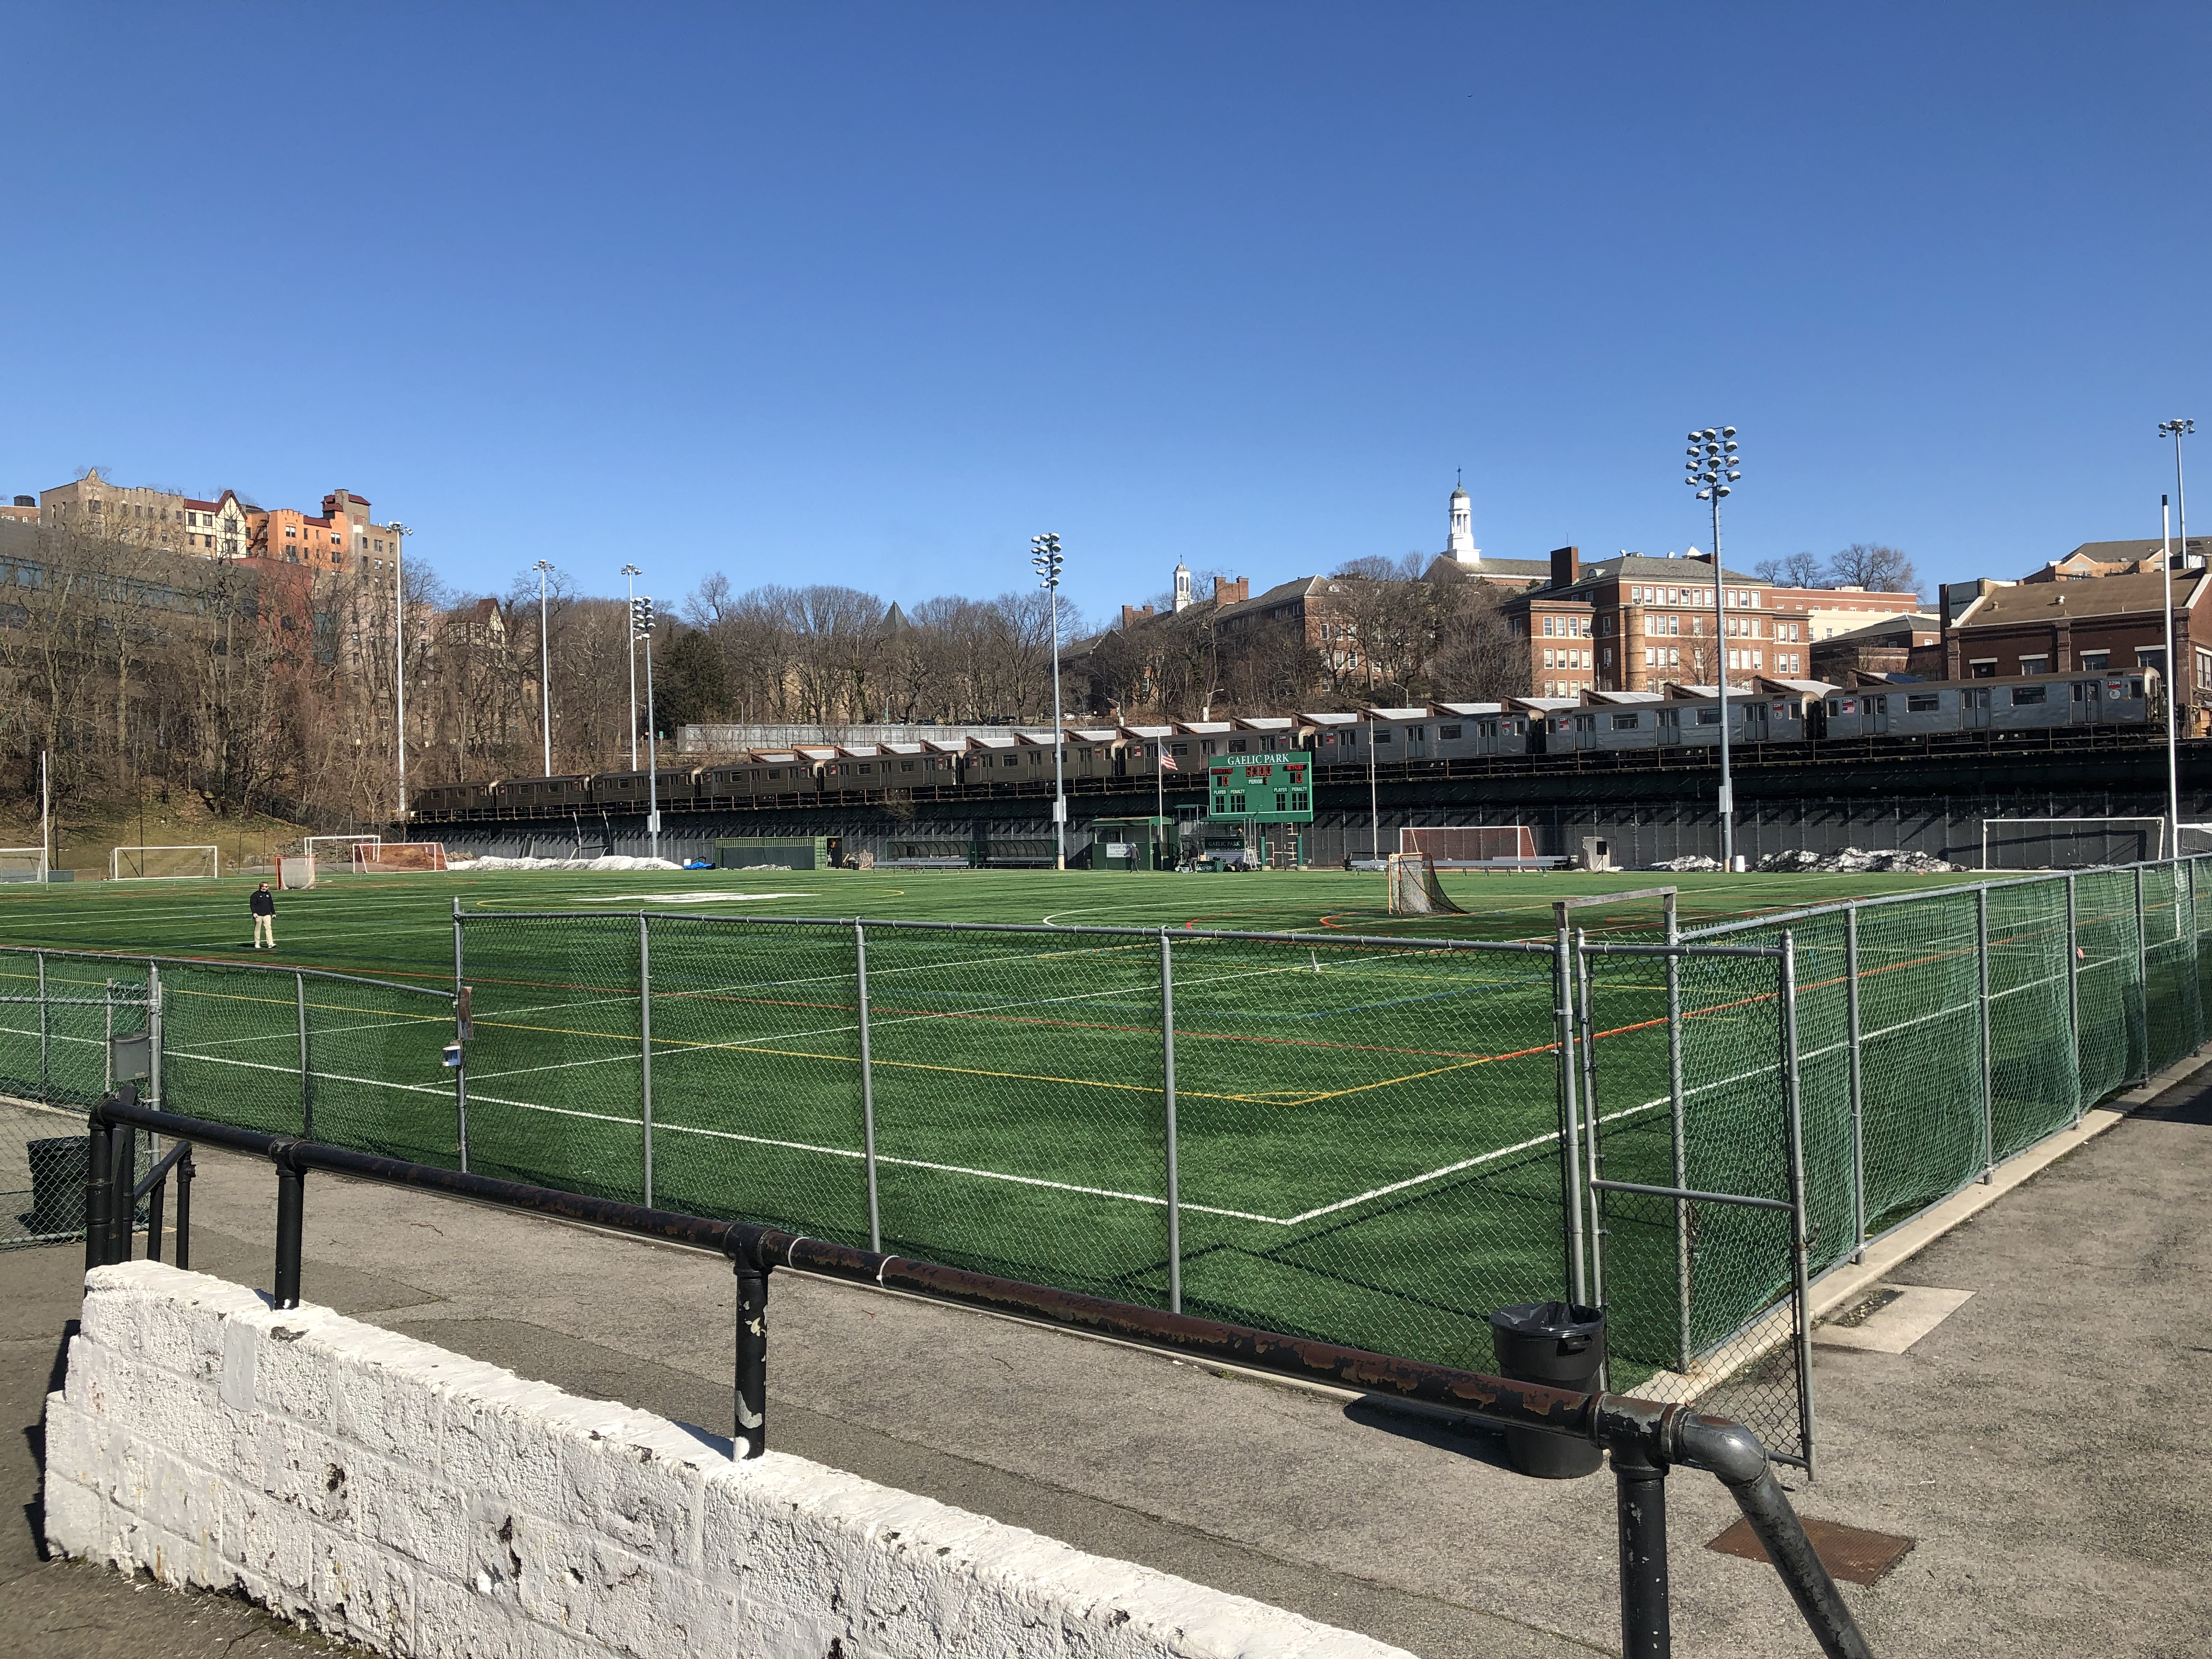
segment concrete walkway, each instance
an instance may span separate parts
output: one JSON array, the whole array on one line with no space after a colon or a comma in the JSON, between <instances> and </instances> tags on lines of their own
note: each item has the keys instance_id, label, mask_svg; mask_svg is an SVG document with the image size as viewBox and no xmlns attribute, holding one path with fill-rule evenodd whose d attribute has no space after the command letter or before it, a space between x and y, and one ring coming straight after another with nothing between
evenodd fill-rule
<instances>
[{"instance_id":1,"label":"concrete walkway","mask_svg":"<svg viewBox=\"0 0 2212 1659\"><path fill-rule=\"evenodd\" d=\"M773 1282L770 1437L781 1449L1386 1639L1426 1655L1561 1658L1618 1650L1611 1481L1534 1484L1508 1474L1493 1437L1034 1327L786 1273ZM1888 1274L1888 1281L1974 1292L1905 1353L1816 1349L1824 1469L1817 1484L1792 1478L1803 1513L1919 1540L1887 1580L1847 1591L1883 1659L1948 1653L2177 1656L2203 1652L2212 1611L2204 1550L2212 1514L2192 1454L2212 1431L2212 1074L2176 1087ZM307 1192L305 1297L562 1386L725 1430L731 1416L732 1274L717 1259L432 1198L312 1176ZM37 1562L28 1525L12 1523L0 1553L0 1626L24 1655L274 1653L291 1642L234 1602L138 1589L80 1567ZM1717 1482L1686 1472L1670 1480L1678 1653L1696 1656L1815 1652L1770 1569L1700 1547L1735 1516ZM10 1444L8 1475L35 1511L35 1422L64 1322L74 1313L81 1249L0 1255L0 1340L7 1405L30 1435ZM196 1192L195 1267L256 1285L269 1282L275 1183L267 1165L210 1154Z\"/></svg>"}]
</instances>

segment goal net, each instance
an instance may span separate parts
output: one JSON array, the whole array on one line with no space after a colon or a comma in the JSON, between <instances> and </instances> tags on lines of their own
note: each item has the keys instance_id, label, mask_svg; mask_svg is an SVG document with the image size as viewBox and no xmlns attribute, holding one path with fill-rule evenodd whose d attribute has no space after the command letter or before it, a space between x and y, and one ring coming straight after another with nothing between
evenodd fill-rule
<instances>
[{"instance_id":1,"label":"goal net","mask_svg":"<svg viewBox=\"0 0 2212 1659\"><path fill-rule=\"evenodd\" d=\"M219 848L211 845L167 847L116 847L111 850L111 879L174 879L213 878L220 876Z\"/></svg>"},{"instance_id":2,"label":"goal net","mask_svg":"<svg viewBox=\"0 0 2212 1659\"><path fill-rule=\"evenodd\" d=\"M1981 822L1981 868L2023 870L2076 868L2127 864L2166 857L2166 819L2156 816L2028 817L1984 818Z\"/></svg>"},{"instance_id":3,"label":"goal net","mask_svg":"<svg viewBox=\"0 0 2212 1659\"><path fill-rule=\"evenodd\" d=\"M315 885L316 860L310 855L282 855L277 860L278 886L282 890L310 888Z\"/></svg>"},{"instance_id":4,"label":"goal net","mask_svg":"<svg viewBox=\"0 0 2212 1659\"><path fill-rule=\"evenodd\" d=\"M1437 866L1516 866L1535 859L1536 853L1532 830L1525 826L1449 825L1422 828L1401 828L1401 854L1423 855Z\"/></svg>"},{"instance_id":5,"label":"goal net","mask_svg":"<svg viewBox=\"0 0 2212 1659\"><path fill-rule=\"evenodd\" d=\"M1389 912L1393 915L1425 915L1463 914L1462 908L1449 898L1441 887L1434 863L1426 854L1401 853L1388 857Z\"/></svg>"},{"instance_id":6,"label":"goal net","mask_svg":"<svg viewBox=\"0 0 2212 1659\"><path fill-rule=\"evenodd\" d=\"M305 837L301 849L309 859L325 858L343 863L349 857L349 849L356 846L367 845L372 848L380 844L381 836L369 835L319 835Z\"/></svg>"},{"instance_id":7,"label":"goal net","mask_svg":"<svg viewBox=\"0 0 2212 1659\"><path fill-rule=\"evenodd\" d=\"M46 882L48 878L50 872L46 848L0 848L0 882Z\"/></svg>"},{"instance_id":8,"label":"goal net","mask_svg":"<svg viewBox=\"0 0 2212 1659\"><path fill-rule=\"evenodd\" d=\"M356 843L351 849L352 868L356 873L374 874L445 870L448 868L445 847L440 842L377 843L372 844Z\"/></svg>"},{"instance_id":9,"label":"goal net","mask_svg":"<svg viewBox=\"0 0 2212 1659\"><path fill-rule=\"evenodd\" d=\"M2178 841L2173 853L2179 857L2198 856L2212 854L2212 823L2182 823L2178 825Z\"/></svg>"}]
</instances>

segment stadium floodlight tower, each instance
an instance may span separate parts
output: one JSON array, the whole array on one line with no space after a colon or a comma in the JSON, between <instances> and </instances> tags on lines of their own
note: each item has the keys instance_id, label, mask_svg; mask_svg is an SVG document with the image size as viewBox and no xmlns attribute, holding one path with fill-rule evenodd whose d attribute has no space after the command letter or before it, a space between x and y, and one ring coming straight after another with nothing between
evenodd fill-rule
<instances>
[{"instance_id":1,"label":"stadium floodlight tower","mask_svg":"<svg viewBox=\"0 0 2212 1659\"><path fill-rule=\"evenodd\" d=\"M1063 750L1064 735L1060 681L1057 595L1064 561L1059 535L1048 532L1031 538L1032 563L1048 597L1054 726L1054 812L1056 836L1056 869L1065 871L1066 847L1066 811L1064 780Z\"/></svg>"},{"instance_id":2,"label":"stadium floodlight tower","mask_svg":"<svg viewBox=\"0 0 2212 1659\"><path fill-rule=\"evenodd\" d=\"M641 596L631 600L631 635L633 656L637 641L643 641L646 663L648 793L648 830L653 858L659 859L658 840L661 820L657 804L657 736L653 720L651 646L654 617L653 600L648 596Z\"/></svg>"},{"instance_id":3,"label":"stadium floodlight tower","mask_svg":"<svg viewBox=\"0 0 2212 1659\"><path fill-rule=\"evenodd\" d=\"M1717 801L1723 870L1734 869L1733 799L1729 731L1727 667L1727 617L1720 531L1721 503L1741 477L1735 428L1730 426L1690 432L1685 482L1696 490L1696 499L1711 502L1712 527L1711 555L1713 570L1716 623L1715 656L1719 699L1719 754L1720 776Z\"/></svg>"},{"instance_id":4,"label":"stadium floodlight tower","mask_svg":"<svg viewBox=\"0 0 2212 1659\"><path fill-rule=\"evenodd\" d=\"M551 714L550 693L550 640L547 619L547 577L556 568L549 562L540 558L532 567L538 573L540 582L541 664L541 727L543 740L544 768L542 775L550 777L550 732Z\"/></svg>"},{"instance_id":5,"label":"stadium floodlight tower","mask_svg":"<svg viewBox=\"0 0 2212 1659\"><path fill-rule=\"evenodd\" d=\"M386 526L394 537L395 609L395 720L397 739L398 819L404 839L407 817L406 754L404 714L405 605L404 582L404 538L410 532L410 527L396 520Z\"/></svg>"},{"instance_id":6,"label":"stadium floodlight tower","mask_svg":"<svg viewBox=\"0 0 2212 1659\"><path fill-rule=\"evenodd\" d=\"M633 633L629 655L629 763L632 772L637 770L637 686L635 636ZM635 579L643 573L636 565L626 562L620 569L628 580L628 599L630 609L635 613L636 605Z\"/></svg>"},{"instance_id":7,"label":"stadium floodlight tower","mask_svg":"<svg viewBox=\"0 0 2212 1659\"><path fill-rule=\"evenodd\" d=\"M2170 855L2179 855L2180 823L2178 781L2177 667L2173 628L2172 572L2175 540L2170 532L2166 536L2162 568L2164 571L2164 658L2162 675L2165 689L2169 808L2167 844ZM2176 471L2175 503L2181 556L2185 566L2188 556L2183 462L2181 440L2194 432L2193 419L2174 419L2160 423L2159 435L2171 438L2173 444Z\"/></svg>"}]
</instances>

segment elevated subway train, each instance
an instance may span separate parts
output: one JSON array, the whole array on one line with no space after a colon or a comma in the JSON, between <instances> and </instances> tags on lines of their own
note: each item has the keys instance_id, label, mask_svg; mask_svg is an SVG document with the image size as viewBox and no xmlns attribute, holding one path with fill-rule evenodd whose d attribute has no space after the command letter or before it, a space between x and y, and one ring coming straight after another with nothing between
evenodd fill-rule
<instances>
[{"instance_id":1,"label":"elevated subway train","mask_svg":"<svg viewBox=\"0 0 2212 1659\"><path fill-rule=\"evenodd\" d=\"M1070 727L1061 756L1065 776L1078 788L1150 784L1164 747L1176 787L1200 787L1206 757L1295 748L1311 750L1319 781L1338 781L1373 764L1393 767L1494 757L1703 750L1718 746L1721 712L1717 696L1595 691L1579 700L1535 698L1132 727ZM1727 699L1731 744L1784 746L1826 739L1917 739L1987 732L1993 741L2057 731L2141 729L2154 722L2156 682L2137 671L1930 682L1900 679L1845 689L1810 681L1764 681ZM697 767L660 767L653 787L662 808L674 811L854 805L948 788L967 797L1049 793L1054 774L1050 733L1010 731L1003 735L764 750ZM418 822L568 817L577 812L643 811L649 798L646 772L626 771L422 786L411 801Z\"/></svg>"}]
</instances>

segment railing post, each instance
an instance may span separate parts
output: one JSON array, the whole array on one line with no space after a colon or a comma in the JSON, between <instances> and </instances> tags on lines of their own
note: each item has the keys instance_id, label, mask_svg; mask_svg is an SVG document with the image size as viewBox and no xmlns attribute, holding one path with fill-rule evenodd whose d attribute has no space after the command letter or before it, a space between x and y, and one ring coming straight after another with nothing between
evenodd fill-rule
<instances>
[{"instance_id":1,"label":"railing post","mask_svg":"<svg viewBox=\"0 0 2212 1659\"><path fill-rule=\"evenodd\" d=\"M1994 1162L1993 1110L1994 1105L1989 927L1988 921L1988 888L1984 884L1976 888L1978 1007L1978 1037L1979 1059L1981 1135L1984 1171L1981 1180L1984 1185L1993 1181Z\"/></svg>"},{"instance_id":2,"label":"railing post","mask_svg":"<svg viewBox=\"0 0 2212 1659\"><path fill-rule=\"evenodd\" d=\"M152 1188L147 1195L148 1216L146 1259L150 1261L159 1261L164 1223L164 1209L167 1177L165 1174Z\"/></svg>"},{"instance_id":3,"label":"railing post","mask_svg":"<svg viewBox=\"0 0 2212 1659\"><path fill-rule=\"evenodd\" d=\"M652 1085L652 1031L648 919L642 908L638 914L638 953L640 987L641 1053L641 1097L642 1203L649 1208L653 1205L653 1091Z\"/></svg>"},{"instance_id":4,"label":"railing post","mask_svg":"<svg viewBox=\"0 0 2212 1659\"><path fill-rule=\"evenodd\" d=\"M85 1170L85 1265L88 1270L104 1265L112 1196L112 1167L113 1128L96 1106L88 1119L87 1158Z\"/></svg>"},{"instance_id":5,"label":"railing post","mask_svg":"<svg viewBox=\"0 0 2212 1659\"><path fill-rule=\"evenodd\" d=\"M176 1242L173 1255L173 1266L181 1272L190 1269L191 1189L195 1173L193 1152L188 1146L174 1167L178 1185Z\"/></svg>"},{"instance_id":6,"label":"railing post","mask_svg":"<svg viewBox=\"0 0 2212 1659\"><path fill-rule=\"evenodd\" d=\"M2063 877L2065 895L2065 949L2068 1000L2068 1030L2069 1048L2075 1079L2075 1103L2072 1120L2078 1127L2084 1110L2080 1045L2079 969L2081 950L2079 940L2077 884L2075 874L2069 872Z\"/></svg>"},{"instance_id":7,"label":"railing post","mask_svg":"<svg viewBox=\"0 0 2212 1659\"><path fill-rule=\"evenodd\" d=\"M1562 912L1557 930L1553 964L1555 1030L1559 1046L1559 1101L1563 1215L1566 1275L1565 1297L1571 1304L1589 1304L1578 1164L1581 1158L1579 1139L1580 1112L1576 1078L1577 1060L1571 987L1572 976L1571 935Z\"/></svg>"},{"instance_id":8,"label":"railing post","mask_svg":"<svg viewBox=\"0 0 2212 1659\"><path fill-rule=\"evenodd\" d=\"M307 1011L304 987L304 974L295 971L295 989L301 1131L303 1137L312 1139L314 1132L313 1115Z\"/></svg>"},{"instance_id":9,"label":"railing post","mask_svg":"<svg viewBox=\"0 0 2212 1659\"><path fill-rule=\"evenodd\" d=\"M1799 1377L1798 1399L1801 1445L1808 1477L1814 1468L1814 1427L1812 1394L1809 1291L1809 1238L1797 1012L1797 982L1793 932L1784 931L1778 981L1781 995L1781 1054L1786 1108L1796 1358Z\"/></svg>"},{"instance_id":10,"label":"railing post","mask_svg":"<svg viewBox=\"0 0 2212 1659\"><path fill-rule=\"evenodd\" d=\"M1851 1261L1863 1261L1867 1234L1861 1022L1857 906L1845 905L1845 956L1848 1093L1851 1129L1851 1157L1854 1245Z\"/></svg>"},{"instance_id":11,"label":"railing post","mask_svg":"<svg viewBox=\"0 0 2212 1659\"><path fill-rule=\"evenodd\" d=\"M858 918L854 921L858 1016L858 1031L865 1180L870 1250L881 1254L882 1245L875 1121L872 1092L870 1018L865 926Z\"/></svg>"},{"instance_id":12,"label":"railing post","mask_svg":"<svg viewBox=\"0 0 2212 1659\"><path fill-rule=\"evenodd\" d=\"M1671 1148L1674 1184L1678 1190L1688 1188L1686 1097L1683 1081L1683 1033L1680 1001L1680 957L1671 951L1666 959ZM1676 1247L1678 1370L1686 1372L1693 1360L1692 1321L1693 1283L1690 1231L1692 1212L1688 1200L1674 1200ZM1680 931L1674 896L1670 893L1665 901L1666 944L1678 948Z\"/></svg>"},{"instance_id":13,"label":"railing post","mask_svg":"<svg viewBox=\"0 0 2212 1659\"><path fill-rule=\"evenodd\" d=\"M163 1087L164 1000L159 964L149 960L148 986L148 1028L149 1037L149 1104L155 1109L166 1109L166 1097Z\"/></svg>"},{"instance_id":14,"label":"railing post","mask_svg":"<svg viewBox=\"0 0 2212 1659\"><path fill-rule=\"evenodd\" d=\"M766 1322L769 1267L763 1264L754 1264L740 1255L734 1258L737 1298L735 1349L735 1438L744 1442L743 1460L759 1458L764 1452L766 1436L765 1410Z\"/></svg>"},{"instance_id":15,"label":"railing post","mask_svg":"<svg viewBox=\"0 0 2212 1659\"><path fill-rule=\"evenodd\" d=\"M1178 1134L1174 1031L1172 947L1170 932L1160 929L1160 1001L1163 1048L1164 1170L1170 1313L1181 1313L1182 1298L1180 1224Z\"/></svg>"},{"instance_id":16,"label":"railing post","mask_svg":"<svg viewBox=\"0 0 2212 1659\"><path fill-rule=\"evenodd\" d=\"M111 975L105 980L103 989L103 1096L115 1092L115 1081L112 1072L112 1048L115 981Z\"/></svg>"},{"instance_id":17,"label":"railing post","mask_svg":"<svg viewBox=\"0 0 2212 1659\"><path fill-rule=\"evenodd\" d=\"M103 1261L111 1264L131 1261L136 1200L134 1193L137 1132L135 1126L125 1125L112 1139L110 1177L112 1188L108 1236Z\"/></svg>"},{"instance_id":18,"label":"railing post","mask_svg":"<svg viewBox=\"0 0 2212 1659\"><path fill-rule=\"evenodd\" d=\"M1623 1659L1671 1659L1671 1639L1665 1486L1668 1468L1654 1461L1641 1444L1630 1443L1613 1445L1611 1460L1616 1480Z\"/></svg>"},{"instance_id":19,"label":"railing post","mask_svg":"<svg viewBox=\"0 0 2212 1659\"><path fill-rule=\"evenodd\" d=\"M305 1170L292 1156L292 1143L280 1142L271 1150L278 1179L276 1255L272 1304L279 1310L298 1307L301 1295Z\"/></svg>"}]
</instances>

